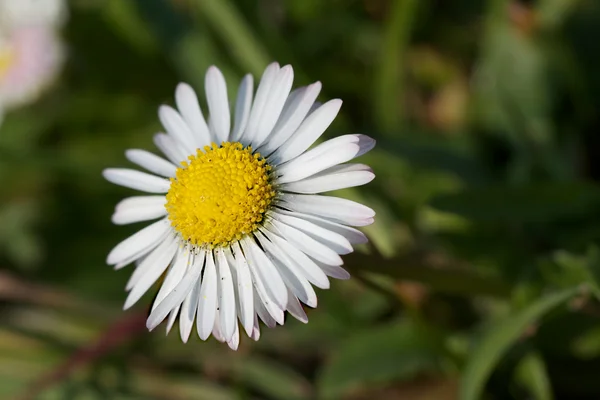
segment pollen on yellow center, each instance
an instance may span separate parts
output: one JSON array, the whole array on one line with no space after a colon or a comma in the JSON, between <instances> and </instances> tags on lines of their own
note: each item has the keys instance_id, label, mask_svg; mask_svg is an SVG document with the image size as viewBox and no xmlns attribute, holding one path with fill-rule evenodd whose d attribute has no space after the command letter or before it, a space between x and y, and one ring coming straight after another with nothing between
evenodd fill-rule
<instances>
[{"instance_id":1,"label":"pollen on yellow center","mask_svg":"<svg viewBox=\"0 0 600 400\"><path fill-rule=\"evenodd\" d=\"M256 230L263 218L275 195L269 176L270 167L259 153L253 153L250 146L244 148L241 143L223 142L221 146L214 144L197 150L197 154L188 157L189 161L183 162L176 172L176 177L171 179L171 185L166 197L166 207L172 226L181 234L184 239L195 245L212 247L225 245Z\"/></svg>"}]
</instances>

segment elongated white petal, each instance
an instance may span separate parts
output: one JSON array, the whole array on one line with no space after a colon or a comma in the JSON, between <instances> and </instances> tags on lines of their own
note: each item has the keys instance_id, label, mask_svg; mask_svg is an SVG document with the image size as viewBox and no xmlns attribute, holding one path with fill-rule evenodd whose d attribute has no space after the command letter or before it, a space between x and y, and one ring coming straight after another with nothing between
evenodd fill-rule
<instances>
[{"instance_id":1,"label":"elongated white petal","mask_svg":"<svg viewBox=\"0 0 600 400\"><path fill-rule=\"evenodd\" d=\"M260 337L260 326L258 316L255 312L254 317L254 322L253 326L252 335L250 336L254 341L258 341Z\"/></svg>"},{"instance_id":2,"label":"elongated white petal","mask_svg":"<svg viewBox=\"0 0 600 400\"><path fill-rule=\"evenodd\" d=\"M280 186L281 190L289 192L294 192L304 194L314 194L363 185L373 180L375 175L369 167L363 164L342 164L326 169L321 172L298 181L287 183Z\"/></svg>"},{"instance_id":3,"label":"elongated white petal","mask_svg":"<svg viewBox=\"0 0 600 400\"><path fill-rule=\"evenodd\" d=\"M239 246L238 242L234 242L232 246L233 254L235 258L236 271L237 275L237 290L239 299L240 317L243 326L248 336L252 336L254 316L254 293L253 284L250 271L245 258Z\"/></svg>"},{"instance_id":4,"label":"elongated white petal","mask_svg":"<svg viewBox=\"0 0 600 400\"><path fill-rule=\"evenodd\" d=\"M146 250L150 251L155 247L170 230L170 225L167 219L163 219L152 224L146 227L124 240L114 247L107 257L107 264L112 265L119 264L130 257Z\"/></svg>"},{"instance_id":5,"label":"elongated white petal","mask_svg":"<svg viewBox=\"0 0 600 400\"><path fill-rule=\"evenodd\" d=\"M363 244L368 242L368 239L365 234L357 229L350 227L328 220L324 218L308 214L296 212L292 212L285 210L277 209L277 213L288 215L309 221L326 229L337 233L345 237L352 244Z\"/></svg>"},{"instance_id":6,"label":"elongated white petal","mask_svg":"<svg viewBox=\"0 0 600 400\"><path fill-rule=\"evenodd\" d=\"M158 116L168 134L174 138L188 153L192 153L195 151L196 147L193 135L189 127L180 114L171 107L163 105L159 107Z\"/></svg>"},{"instance_id":7,"label":"elongated white petal","mask_svg":"<svg viewBox=\"0 0 600 400\"><path fill-rule=\"evenodd\" d=\"M375 215L374 211L368 207L353 201L341 198L329 196L294 194L285 193L280 196L281 201L280 206L290 210L319 216L342 224L354 226L365 226L371 224Z\"/></svg>"},{"instance_id":8,"label":"elongated white petal","mask_svg":"<svg viewBox=\"0 0 600 400\"><path fill-rule=\"evenodd\" d=\"M239 141L247 125L249 118L252 105L253 91L253 79L252 75L248 74L243 79L239 86L235 109L234 126L231 136L231 141Z\"/></svg>"},{"instance_id":9,"label":"elongated white petal","mask_svg":"<svg viewBox=\"0 0 600 400\"><path fill-rule=\"evenodd\" d=\"M193 265L189 266L184 276L179 283L165 298L160 304L151 311L146 323L146 327L150 330L152 330L162 322L167 315L173 310L180 306L191 290L199 281L203 269L206 251L200 251L191 261ZM172 323L170 316L169 322Z\"/></svg>"},{"instance_id":10,"label":"elongated white petal","mask_svg":"<svg viewBox=\"0 0 600 400\"><path fill-rule=\"evenodd\" d=\"M180 331L180 335L182 342L187 343L194 325L194 320L196 316L196 312L198 307L198 301L200 289L200 281L197 280L181 305L181 310L179 319Z\"/></svg>"},{"instance_id":11,"label":"elongated white petal","mask_svg":"<svg viewBox=\"0 0 600 400\"><path fill-rule=\"evenodd\" d=\"M128 160L155 174L167 177L175 177L177 167L175 165L161 157L147 151L139 149L131 149L126 151L125 155Z\"/></svg>"},{"instance_id":12,"label":"elongated white petal","mask_svg":"<svg viewBox=\"0 0 600 400\"><path fill-rule=\"evenodd\" d=\"M234 326L234 332L231 339L227 342L228 345L232 350L237 351L239 344L240 337L239 328L237 324L237 322Z\"/></svg>"},{"instance_id":13,"label":"elongated white petal","mask_svg":"<svg viewBox=\"0 0 600 400\"><path fill-rule=\"evenodd\" d=\"M342 259L335 251L323 244L317 241L301 231L288 225L282 223L276 220L273 220L269 222L285 239L309 256L324 263L334 265L342 265L343 263Z\"/></svg>"},{"instance_id":14,"label":"elongated white petal","mask_svg":"<svg viewBox=\"0 0 600 400\"><path fill-rule=\"evenodd\" d=\"M330 285L327 277L321 268L311 259L307 255L278 235L266 228L260 228L261 232L264 233L271 242L280 248L283 253L289 255L288 259L293 261L297 267L302 270L307 280L317 287L324 289L328 289Z\"/></svg>"},{"instance_id":15,"label":"elongated white petal","mask_svg":"<svg viewBox=\"0 0 600 400\"><path fill-rule=\"evenodd\" d=\"M169 314L166 329L166 334L168 335L172 328L173 327L178 315L179 315L179 311L181 307L181 305L177 305Z\"/></svg>"},{"instance_id":16,"label":"elongated white petal","mask_svg":"<svg viewBox=\"0 0 600 400\"><path fill-rule=\"evenodd\" d=\"M252 254L255 264L255 268L257 275L257 279L261 280L269 295L269 297L273 299L281 309L285 309L287 302L287 292L283 281L278 271L260 247L256 243L253 239L249 239L245 241Z\"/></svg>"},{"instance_id":17,"label":"elongated white petal","mask_svg":"<svg viewBox=\"0 0 600 400\"><path fill-rule=\"evenodd\" d=\"M212 250L207 252L205 270L202 282L198 307L197 326L198 334L201 339L206 340L212 332L215 319L217 304L217 274Z\"/></svg>"},{"instance_id":18,"label":"elongated white petal","mask_svg":"<svg viewBox=\"0 0 600 400\"><path fill-rule=\"evenodd\" d=\"M228 341L232 338L237 322L233 281L230 268L224 253L223 250L216 250L216 261L218 272L219 296L219 311L222 333L226 341Z\"/></svg>"},{"instance_id":19,"label":"elongated white petal","mask_svg":"<svg viewBox=\"0 0 600 400\"><path fill-rule=\"evenodd\" d=\"M187 269L190 257L190 252L186 245L186 247L182 247L178 250L174 261L169 269L157 295L153 303L152 310L154 310L181 281L185 274Z\"/></svg>"},{"instance_id":20,"label":"elongated white petal","mask_svg":"<svg viewBox=\"0 0 600 400\"><path fill-rule=\"evenodd\" d=\"M114 214L112 216L112 223L119 225L155 219L166 215L167 213L166 209L164 205L166 201L165 196L135 196L124 199L116 205Z\"/></svg>"},{"instance_id":21,"label":"elongated white petal","mask_svg":"<svg viewBox=\"0 0 600 400\"><path fill-rule=\"evenodd\" d=\"M259 292L256 293L254 307L259 318L264 322L267 327L272 328L276 327L277 323L276 318L272 314L272 313L267 310L266 306L268 303L266 304L261 300ZM283 311L281 311L281 319L283 322ZM277 315L278 311L277 310L273 310Z\"/></svg>"},{"instance_id":22,"label":"elongated white petal","mask_svg":"<svg viewBox=\"0 0 600 400\"><path fill-rule=\"evenodd\" d=\"M269 94L273 86L280 68L278 63L271 63L265 70L261 78L252 107L246 128L241 138L243 144L247 145L252 143L257 134L259 125L264 111L269 98Z\"/></svg>"},{"instance_id":23,"label":"elongated white petal","mask_svg":"<svg viewBox=\"0 0 600 400\"><path fill-rule=\"evenodd\" d=\"M278 183L285 183L294 182L305 178L320 172L328 168L350 160L355 157L360 149L357 144L348 144L330 151L325 154L319 155L311 158L312 152L319 151L318 146L314 149L307 152L286 165L280 167L277 172L282 175L278 179Z\"/></svg>"},{"instance_id":24,"label":"elongated white petal","mask_svg":"<svg viewBox=\"0 0 600 400\"><path fill-rule=\"evenodd\" d=\"M257 128L257 132L253 139L252 144L255 148L262 144L272 131L278 119L285 104L285 101L289 94L292 86L294 74L293 69L289 64L280 69L276 77L266 103Z\"/></svg>"},{"instance_id":25,"label":"elongated white petal","mask_svg":"<svg viewBox=\"0 0 600 400\"><path fill-rule=\"evenodd\" d=\"M350 243L345 237L335 232L328 230L309 221L301 219L297 217L279 213L274 211L267 214L271 216L276 220L281 222L286 225L299 230L309 236L313 239L339 254L350 254L353 250L352 246Z\"/></svg>"},{"instance_id":26,"label":"elongated white petal","mask_svg":"<svg viewBox=\"0 0 600 400\"><path fill-rule=\"evenodd\" d=\"M253 280L254 287L259 297L258 303L262 304L264 308L273 319L282 325L284 321L283 314L283 310L271 296L265 285L265 283L261 277L258 270L258 262L254 256L252 249L249 244L250 239L244 237L240 242L242 248ZM256 301L255 303L255 310L256 308Z\"/></svg>"},{"instance_id":27,"label":"elongated white petal","mask_svg":"<svg viewBox=\"0 0 600 400\"><path fill-rule=\"evenodd\" d=\"M285 141L289 139L298 128L308 113L312 105L320 92L322 86L320 82L316 82L306 87L298 89L292 92L288 98L278 121L267 141L263 144L259 150L262 155L269 155L280 147Z\"/></svg>"},{"instance_id":28,"label":"elongated white petal","mask_svg":"<svg viewBox=\"0 0 600 400\"><path fill-rule=\"evenodd\" d=\"M186 160L190 153L187 151L172 137L163 133L159 133L153 136L154 142L158 149L173 163L178 166L182 163L181 162Z\"/></svg>"},{"instance_id":29,"label":"elongated white petal","mask_svg":"<svg viewBox=\"0 0 600 400\"><path fill-rule=\"evenodd\" d=\"M324 104L306 118L298 129L269 159L276 165L281 164L296 157L305 151L318 139L334 120L338 113L341 107L342 101L338 99L334 99Z\"/></svg>"},{"instance_id":30,"label":"elongated white petal","mask_svg":"<svg viewBox=\"0 0 600 400\"><path fill-rule=\"evenodd\" d=\"M287 311L294 317L298 320L304 323L308 323L308 318L302 306L296 297L291 293L289 293L288 300Z\"/></svg>"},{"instance_id":31,"label":"elongated white petal","mask_svg":"<svg viewBox=\"0 0 600 400\"><path fill-rule=\"evenodd\" d=\"M103 174L104 178L110 182L125 187L150 193L165 193L169 191L170 183L167 179L136 170L117 168L104 169Z\"/></svg>"},{"instance_id":32,"label":"elongated white petal","mask_svg":"<svg viewBox=\"0 0 600 400\"><path fill-rule=\"evenodd\" d=\"M148 257L144 261L137 269L142 269L143 264L150 260L151 264L145 267L143 274L133 286L125 302L124 309L127 309L137 302L156 281L166 269L173 259L174 256L177 249L177 242L173 238L163 250L161 246L157 248L162 250L159 254L154 254L156 250Z\"/></svg>"},{"instance_id":33,"label":"elongated white petal","mask_svg":"<svg viewBox=\"0 0 600 400\"><path fill-rule=\"evenodd\" d=\"M321 263L317 261L316 264L324 271L326 275L336 279L345 280L349 279L350 278L350 274L343 268L339 266L334 266Z\"/></svg>"},{"instance_id":34,"label":"elongated white petal","mask_svg":"<svg viewBox=\"0 0 600 400\"><path fill-rule=\"evenodd\" d=\"M192 133L194 143L196 148L202 148L212 142L209 130L200 107L197 95L191 86L185 83L180 83L176 89L175 96L177 107L183 118L189 127Z\"/></svg>"},{"instance_id":35,"label":"elongated white petal","mask_svg":"<svg viewBox=\"0 0 600 400\"><path fill-rule=\"evenodd\" d=\"M175 239L172 234L166 237L157 247L142 260L138 262L126 285L125 289L129 291L141 280L146 276L148 272L153 266L156 260L162 257L166 252L170 252L174 248L173 253L176 249L176 246L173 246Z\"/></svg>"},{"instance_id":36,"label":"elongated white petal","mask_svg":"<svg viewBox=\"0 0 600 400\"><path fill-rule=\"evenodd\" d=\"M260 242L261 246L265 249L272 262L278 269L287 287L291 289L293 294L297 297L304 303L312 307L317 307L317 296L301 268L300 269L292 259L277 246L270 242L260 231L255 233Z\"/></svg>"},{"instance_id":37,"label":"elongated white petal","mask_svg":"<svg viewBox=\"0 0 600 400\"><path fill-rule=\"evenodd\" d=\"M226 83L224 77L218 68L212 66L207 71L205 79L205 89L210 115L211 124L214 129L214 133L218 145L223 141L227 141L229 137L231 120Z\"/></svg>"}]
</instances>

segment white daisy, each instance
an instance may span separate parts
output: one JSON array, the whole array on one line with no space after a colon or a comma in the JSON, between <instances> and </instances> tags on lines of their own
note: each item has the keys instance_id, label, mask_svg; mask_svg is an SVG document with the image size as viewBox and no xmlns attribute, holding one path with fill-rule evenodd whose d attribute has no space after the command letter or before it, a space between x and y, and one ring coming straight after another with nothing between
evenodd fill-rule
<instances>
[{"instance_id":1,"label":"white daisy","mask_svg":"<svg viewBox=\"0 0 600 400\"><path fill-rule=\"evenodd\" d=\"M65 0L0 0L0 30L11 30L17 28L37 26L53 27L57 27L61 25L66 21L68 12L67 5Z\"/></svg>"},{"instance_id":2,"label":"white daisy","mask_svg":"<svg viewBox=\"0 0 600 400\"><path fill-rule=\"evenodd\" d=\"M25 27L15 29L4 35L0 33L0 109L9 110L32 102L55 80L64 62L64 49L61 41L54 30L44 27Z\"/></svg>"},{"instance_id":3,"label":"white daisy","mask_svg":"<svg viewBox=\"0 0 600 400\"><path fill-rule=\"evenodd\" d=\"M146 323L150 331L168 317L167 334L179 315L180 338L186 343L196 320L197 333L203 341L211 335L236 350L239 342L238 318L248 337L259 340L259 318L269 327L284 323L285 310L304 323L308 320L301 303L315 308L318 300L312 286L324 289L329 287L328 277L346 279L350 276L342 267L341 255L353 252L352 245L368 241L364 234L351 226L364 226L373 223L375 212L368 207L346 199L317 194L338 189L366 184L375 176L365 164L343 164L373 149L375 141L365 135L352 134L325 141L309 150L335 118L342 104L337 98L317 107L315 101L321 89L319 82L292 91L293 69L273 63L266 68L254 97L252 76L247 75L239 86L232 126L225 79L217 68L212 67L206 72L205 87L210 119L206 122L193 89L188 84L180 83L174 93L178 111L165 105L159 108L159 117L167 133L157 133L154 142L168 160L143 150L128 150L125 157L153 174L129 169L107 169L102 173L110 182L156 195L130 197L119 203L112 218L115 225L159 219L117 245L108 255L107 263L119 269L135 261L137 266L127 285L128 295L124 308L130 308L164 273L164 278Z\"/></svg>"}]
</instances>

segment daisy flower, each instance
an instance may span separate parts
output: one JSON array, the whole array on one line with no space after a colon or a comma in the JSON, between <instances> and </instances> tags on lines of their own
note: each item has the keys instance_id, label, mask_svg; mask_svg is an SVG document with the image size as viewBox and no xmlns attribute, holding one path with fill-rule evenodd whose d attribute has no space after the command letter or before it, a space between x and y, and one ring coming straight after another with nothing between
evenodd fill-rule
<instances>
[{"instance_id":1,"label":"daisy flower","mask_svg":"<svg viewBox=\"0 0 600 400\"><path fill-rule=\"evenodd\" d=\"M176 110L168 106L160 106L159 117L167 133L155 134L154 141L166 159L141 149L127 150L126 158L151 173L128 169L106 169L102 175L112 183L153 194L126 198L117 205L111 220L117 225L159 219L118 244L108 255L107 263L119 269L135 261L136 267L126 287L129 292L124 308L130 308L160 277L164 276L146 323L150 331L167 318L167 334L178 317L181 340L187 342L195 322L199 337L204 340L211 335L237 350L241 328L255 341L260 337L259 319L269 327L284 323L285 311L304 323L308 320L301 303L316 308L317 298L313 286L329 289L328 277L346 279L350 276L342 267L341 255L353 252L352 245L367 242L365 235L353 227L372 224L375 213L370 208L349 200L317 193L366 184L375 177L368 165L347 162L372 149L376 141L362 134L343 135L312 147L337 115L342 103L338 98L318 106L315 102L321 88L320 81L290 92L293 80L293 68L273 63L267 67L254 94L252 75L245 76L238 89L232 121L225 79L217 68L212 67L206 72L205 87L209 118L205 119L194 89L182 82L175 90Z\"/></svg>"},{"instance_id":2,"label":"daisy flower","mask_svg":"<svg viewBox=\"0 0 600 400\"><path fill-rule=\"evenodd\" d=\"M64 53L62 43L53 31L43 27L25 27L14 30L3 36L0 32L0 111L11 109L33 102L56 78L62 66L64 59Z\"/></svg>"}]
</instances>

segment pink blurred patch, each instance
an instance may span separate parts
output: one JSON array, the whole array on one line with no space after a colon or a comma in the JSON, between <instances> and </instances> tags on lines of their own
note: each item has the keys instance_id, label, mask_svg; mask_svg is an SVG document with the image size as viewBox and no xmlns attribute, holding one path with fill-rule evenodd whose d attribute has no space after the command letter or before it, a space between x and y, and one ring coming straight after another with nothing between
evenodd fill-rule
<instances>
[{"instance_id":1,"label":"pink blurred patch","mask_svg":"<svg viewBox=\"0 0 600 400\"><path fill-rule=\"evenodd\" d=\"M11 108L32 102L55 80L62 66L64 59L64 50L60 40L52 29L41 27L26 27L13 30L7 40L13 54L13 58L5 74L0 77L0 102L4 108Z\"/></svg>"}]
</instances>

